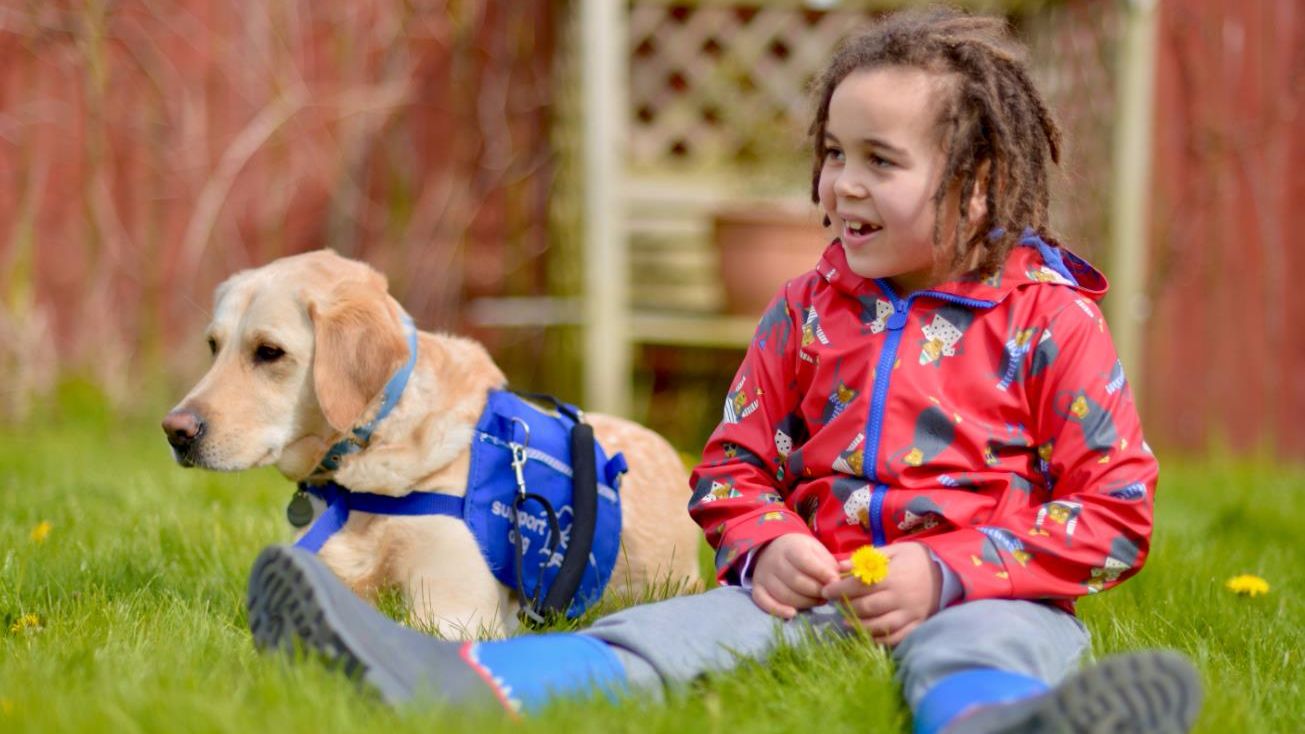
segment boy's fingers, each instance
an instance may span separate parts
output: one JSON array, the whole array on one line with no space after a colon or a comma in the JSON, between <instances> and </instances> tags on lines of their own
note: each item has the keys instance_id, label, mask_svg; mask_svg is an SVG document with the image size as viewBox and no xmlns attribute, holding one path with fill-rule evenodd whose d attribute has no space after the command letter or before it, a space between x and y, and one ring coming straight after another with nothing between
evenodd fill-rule
<instances>
[{"instance_id":1,"label":"boy's fingers","mask_svg":"<svg viewBox=\"0 0 1305 734\"><path fill-rule=\"evenodd\" d=\"M815 604L824 601L822 593L823 584L820 579L804 573L797 569L792 569L792 575L785 579L786 584L791 592L801 597L801 599L785 599L790 603L795 603L799 601Z\"/></svg>"},{"instance_id":2,"label":"boy's fingers","mask_svg":"<svg viewBox=\"0 0 1305 734\"><path fill-rule=\"evenodd\" d=\"M772 599L781 604L797 609L808 608L823 601L819 594L819 586L813 582L809 584L813 591L813 596L803 593L802 577L794 576L777 576L772 578L766 586L765 590Z\"/></svg>"},{"instance_id":3,"label":"boy's fingers","mask_svg":"<svg viewBox=\"0 0 1305 734\"><path fill-rule=\"evenodd\" d=\"M869 617L864 616L860 617L861 624L876 642L883 644L893 644L894 635L905 625L904 615L896 611L892 611Z\"/></svg>"},{"instance_id":4,"label":"boy's fingers","mask_svg":"<svg viewBox=\"0 0 1305 734\"><path fill-rule=\"evenodd\" d=\"M896 610L895 601L891 595L882 593L881 589L871 587L866 593L855 598L849 598L852 610L861 620L870 620L880 617Z\"/></svg>"},{"instance_id":5,"label":"boy's fingers","mask_svg":"<svg viewBox=\"0 0 1305 734\"><path fill-rule=\"evenodd\" d=\"M895 631L887 638L886 643L889 647L894 647L902 642L920 623L916 621L907 624L899 628Z\"/></svg>"},{"instance_id":6,"label":"boy's fingers","mask_svg":"<svg viewBox=\"0 0 1305 734\"><path fill-rule=\"evenodd\" d=\"M837 562L829 552L822 547L805 546L792 554L790 560L794 568L802 574L813 579L820 585L834 581L839 575Z\"/></svg>"},{"instance_id":7,"label":"boy's fingers","mask_svg":"<svg viewBox=\"0 0 1305 734\"><path fill-rule=\"evenodd\" d=\"M871 593L876 587L868 587L853 577L846 577L827 584L821 588L820 595L825 599L831 601L838 601L844 599L856 599Z\"/></svg>"},{"instance_id":8,"label":"boy's fingers","mask_svg":"<svg viewBox=\"0 0 1305 734\"><path fill-rule=\"evenodd\" d=\"M752 592L754 602L764 611L771 615L789 619L796 615L796 609L778 602L761 586L754 586Z\"/></svg>"}]
</instances>

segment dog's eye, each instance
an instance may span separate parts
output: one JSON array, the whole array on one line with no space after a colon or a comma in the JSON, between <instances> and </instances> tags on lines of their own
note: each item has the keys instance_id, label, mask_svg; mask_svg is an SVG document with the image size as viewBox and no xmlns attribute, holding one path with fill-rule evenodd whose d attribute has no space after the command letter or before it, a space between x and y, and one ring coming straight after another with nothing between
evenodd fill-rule
<instances>
[{"instance_id":1,"label":"dog's eye","mask_svg":"<svg viewBox=\"0 0 1305 734\"><path fill-rule=\"evenodd\" d=\"M278 361L285 354L284 350L272 345L264 344L259 346L255 349L254 356L254 362L267 363Z\"/></svg>"}]
</instances>

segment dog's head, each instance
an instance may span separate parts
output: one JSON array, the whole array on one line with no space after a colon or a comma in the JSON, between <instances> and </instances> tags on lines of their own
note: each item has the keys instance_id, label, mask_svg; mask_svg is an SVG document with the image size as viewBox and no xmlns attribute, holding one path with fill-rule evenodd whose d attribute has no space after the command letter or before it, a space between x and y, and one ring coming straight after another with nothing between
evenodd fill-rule
<instances>
[{"instance_id":1,"label":"dog's head","mask_svg":"<svg viewBox=\"0 0 1305 734\"><path fill-rule=\"evenodd\" d=\"M213 318L204 335L214 359L208 372L162 423L179 464L231 472L257 466L276 465L286 476L301 477L313 469L331 443L357 423L393 373L409 354L401 307L388 295L386 278L368 266L325 250L284 258L261 268L236 273L216 289Z\"/></svg>"}]
</instances>

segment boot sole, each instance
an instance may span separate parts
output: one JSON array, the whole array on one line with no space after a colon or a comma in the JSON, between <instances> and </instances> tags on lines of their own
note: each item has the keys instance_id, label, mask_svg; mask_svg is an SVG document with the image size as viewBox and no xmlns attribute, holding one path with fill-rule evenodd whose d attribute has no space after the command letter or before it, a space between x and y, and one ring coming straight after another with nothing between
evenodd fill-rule
<instances>
[{"instance_id":1,"label":"boot sole","mask_svg":"<svg viewBox=\"0 0 1305 734\"><path fill-rule=\"evenodd\" d=\"M1168 651L1147 651L1110 657L1068 679L1051 691L1028 701L982 710L947 729L947 734L1051 733L1096 734L1176 734L1190 731L1200 709L1202 690L1197 672L1184 656Z\"/></svg>"},{"instance_id":2,"label":"boot sole","mask_svg":"<svg viewBox=\"0 0 1305 734\"><path fill-rule=\"evenodd\" d=\"M255 645L259 650L277 650L293 656L307 651L324 658L328 665L338 668L351 678L365 684L393 706L411 700L412 692L400 679L386 669L381 659L349 631L365 628L365 621L350 612L350 603L332 603L332 596L340 585L328 569L287 548L272 546L260 553L251 570L247 599L248 618Z\"/></svg>"}]
</instances>

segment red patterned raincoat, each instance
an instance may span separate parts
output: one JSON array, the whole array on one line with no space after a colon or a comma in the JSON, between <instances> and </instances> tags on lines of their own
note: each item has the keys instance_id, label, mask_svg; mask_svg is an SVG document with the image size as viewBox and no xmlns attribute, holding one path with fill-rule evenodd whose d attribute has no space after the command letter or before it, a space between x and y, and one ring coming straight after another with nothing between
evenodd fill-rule
<instances>
[{"instance_id":1,"label":"red patterned raincoat","mask_svg":"<svg viewBox=\"0 0 1305 734\"><path fill-rule=\"evenodd\" d=\"M841 559L866 543L922 542L952 570L963 586L962 601L989 598L1047 599L1072 612L1074 598L1113 586L1141 568L1148 550L1158 464L1143 439L1131 392L1096 300L1107 291L1104 276L1070 252L1028 235L995 277L950 282L901 299L887 281L862 278L849 271L841 244L832 242L815 270L788 282L764 315L726 399L724 415L693 475L691 513L716 551L719 578L729 581L748 552L785 533L810 533Z\"/></svg>"}]
</instances>

